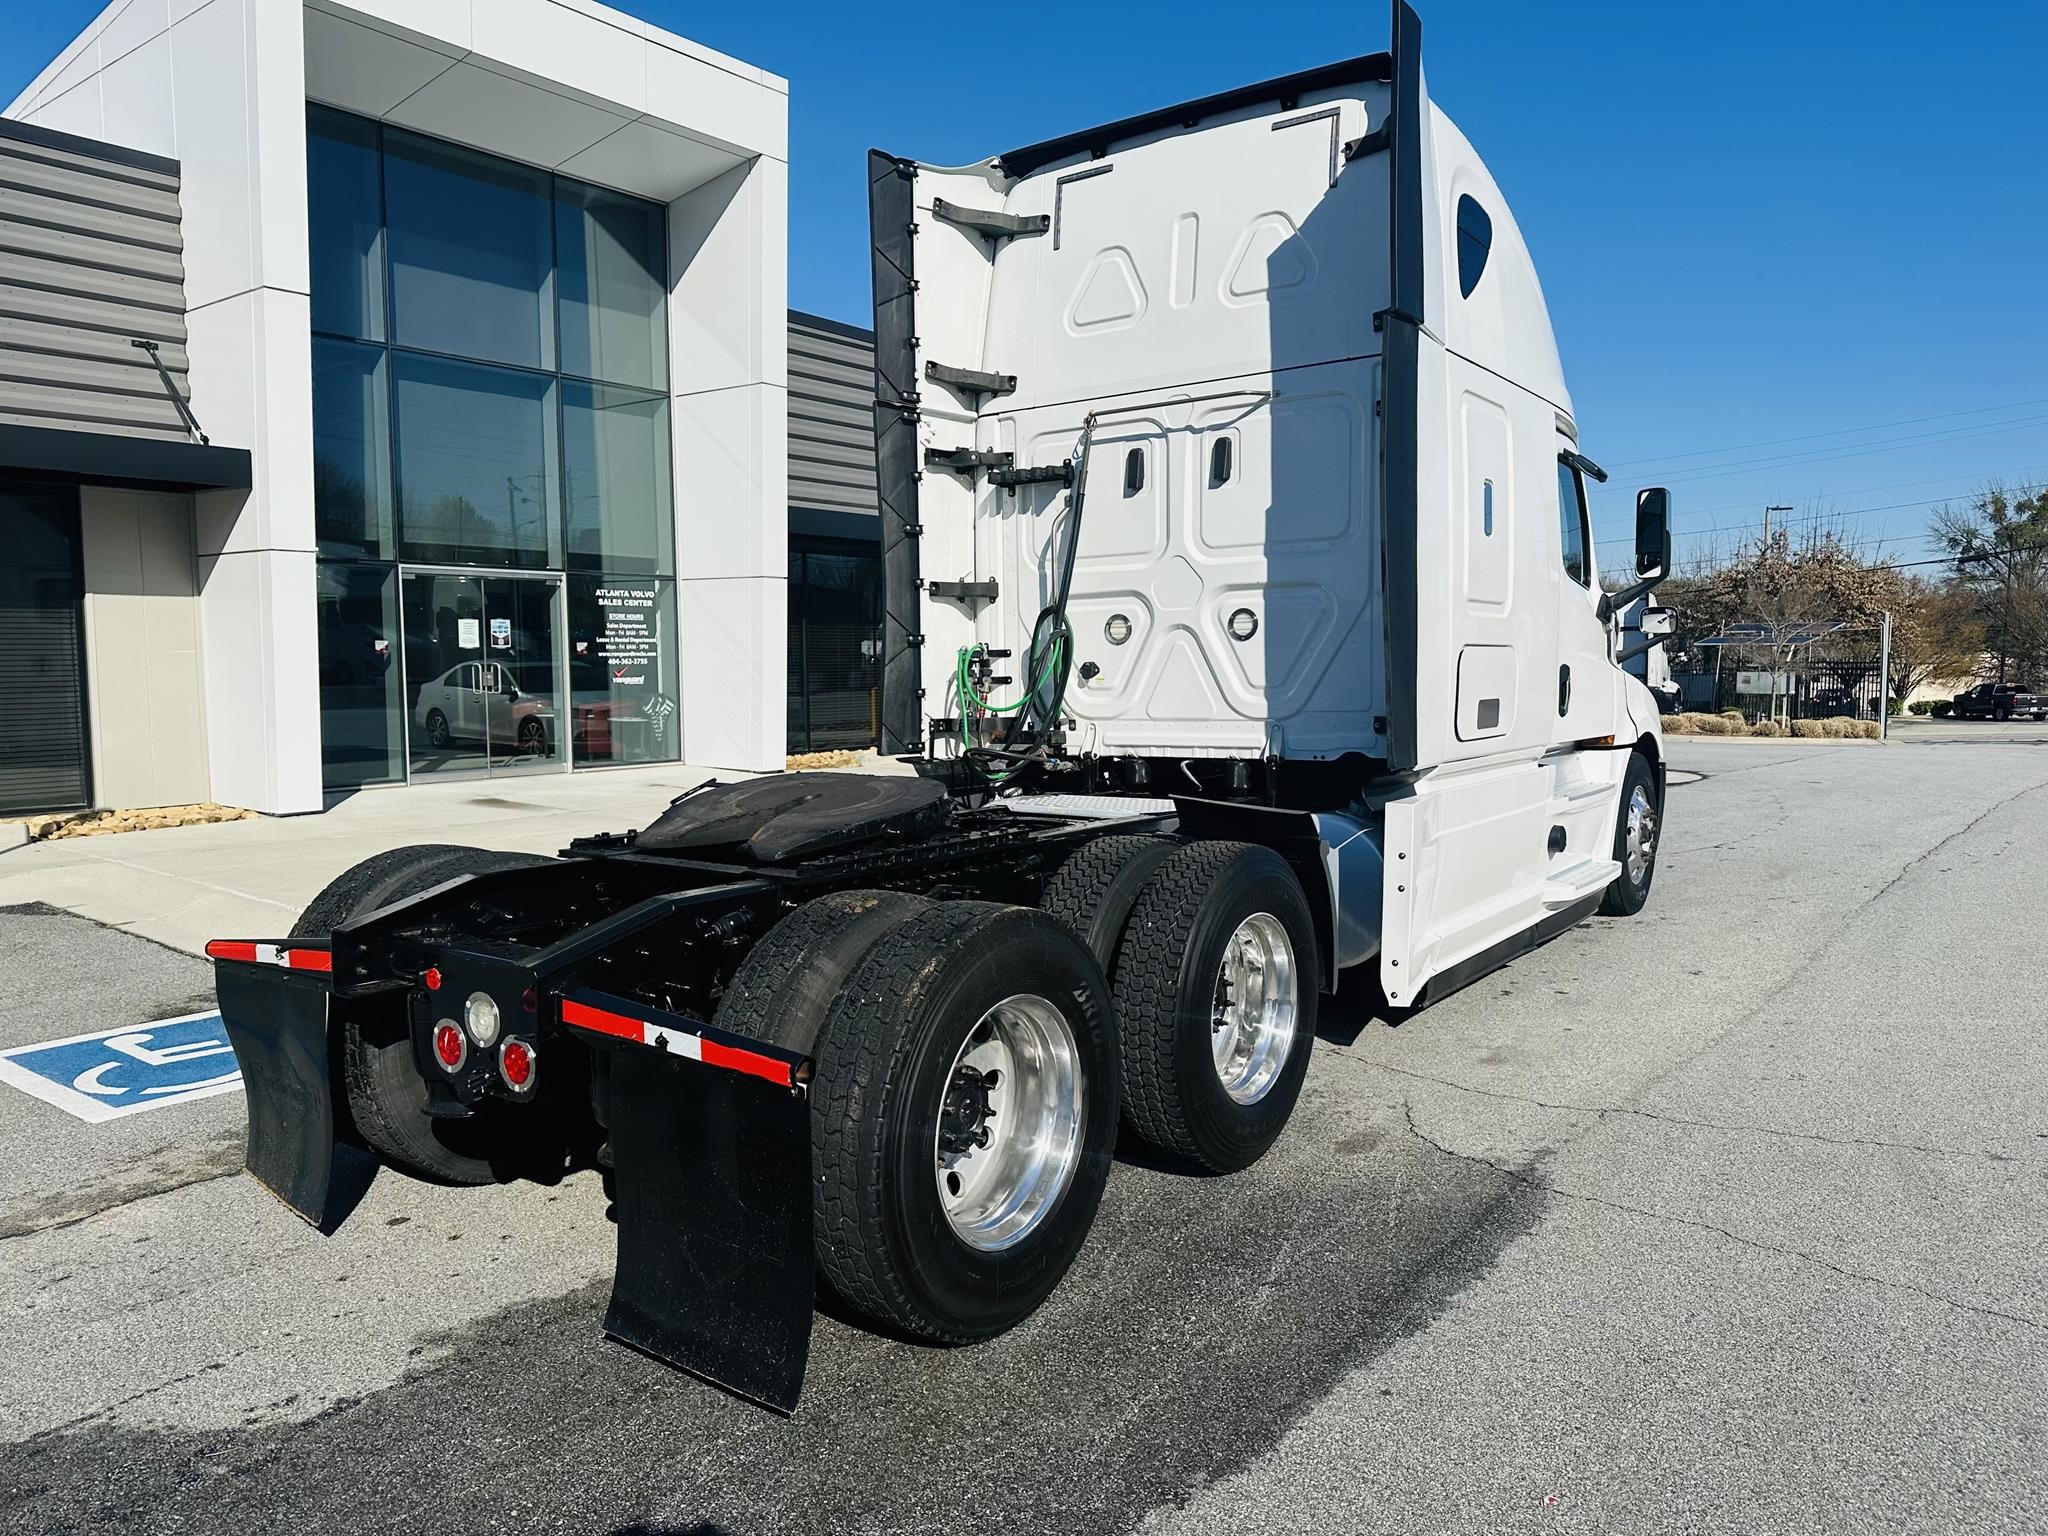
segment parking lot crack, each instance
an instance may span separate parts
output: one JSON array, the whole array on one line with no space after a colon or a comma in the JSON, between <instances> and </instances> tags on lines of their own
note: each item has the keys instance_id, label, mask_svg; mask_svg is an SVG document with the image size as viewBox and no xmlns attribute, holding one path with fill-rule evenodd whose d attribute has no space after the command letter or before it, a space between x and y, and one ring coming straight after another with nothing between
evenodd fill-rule
<instances>
[{"instance_id":1,"label":"parking lot crack","mask_svg":"<svg viewBox=\"0 0 2048 1536\"><path fill-rule=\"evenodd\" d=\"M1539 1175L1535 1169L1504 1164L1477 1154L1457 1151L1423 1130L1416 1122L1413 1105L1402 1103L1407 1127L1416 1138L1443 1156L1462 1162L1487 1167L1539 1193L1601 1207L1663 1224L1687 1227L1714 1235L1739 1246L1806 1264L1845 1278L1920 1297L1958 1311L2005 1322L2039 1332L2048 1330L2047 1322L1983 1304L1963 1300L1918 1284L1854 1269L1808 1252L1748 1236L1706 1220L1648 1208L1566 1187Z\"/></svg>"},{"instance_id":2,"label":"parking lot crack","mask_svg":"<svg viewBox=\"0 0 2048 1536\"><path fill-rule=\"evenodd\" d=\"M2048 787L2048 781L2042 781L2022 788L1995 802L1962 827L1944 836L1908 863L1861 904L1864 908L1873 905L1928 861L1974 830L1993 815L2023 797Z\"/></svg>"},{"instance_id":3,"label":"parking lot crack","mask_svg":"<svg viewBox=\"0 0 2048 1536\"><path fill-rule=\"evenodd\" d=\"M1828 1146L1893 1150L1931 1156L2006 1162L2028 1160L1984 1149L1954 1148L1876 1138L1830 1136L1820 1133L1707 1120L1640 1109L1624 1105L1591 1105L1548 1100L1486 1088L1365 1058L1357 1058L1367 1067L1478 1097L1525 1105L1556 1112L1584 1114L1600 1118L1623 1116L1738 1135L1750 1135L1806 1141Z\"/></svg>"}]
</instances>

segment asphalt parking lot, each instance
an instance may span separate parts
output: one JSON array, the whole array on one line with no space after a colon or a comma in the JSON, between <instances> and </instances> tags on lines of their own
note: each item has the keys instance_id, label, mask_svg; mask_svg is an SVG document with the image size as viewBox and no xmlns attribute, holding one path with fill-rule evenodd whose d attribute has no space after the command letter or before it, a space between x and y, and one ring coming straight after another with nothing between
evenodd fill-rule
<instances>
[{"instance_id":1,"label":"asphalt parking lot","mask_svg":"<svg viewBox=\"0 0 2048 1536\"><path fill-rule=\"evenodd\" d=\"M819 1318L802 1409L778 1421L602 1339L612 1235L595 1178L460 1192L377 1173L341 1232L323 1240L237 1172L241 1098L232 1092L94 1125L0 1085L0 1531L708 1531L2027 1532L2048 1526L2048 861L2048 732L1925 726L1891 745L1678 741L1657 888L1642 918L1586 924L1396 1028L1340 1000L1287 1136L1253 1171L1220 1181L1122 1160L1081 1265L1037 1318L990 1346L933 1352ZM51 908L0 908L0 1048L194 1011L211 979L194 957Z\"/></svg>"}]
</instances>

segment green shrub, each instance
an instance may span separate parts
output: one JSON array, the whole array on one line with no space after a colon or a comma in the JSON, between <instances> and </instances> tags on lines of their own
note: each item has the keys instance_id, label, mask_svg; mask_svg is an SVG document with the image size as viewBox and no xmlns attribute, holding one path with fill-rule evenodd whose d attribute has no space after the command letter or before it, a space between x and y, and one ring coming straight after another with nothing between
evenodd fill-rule
<instances>
[{"instance_id":1,"label":"green shrub","mask_svg":"<svg viewBox=\"0 0 2048 1536\"><path fill-rule=\"evenodd\" d=\"M1916 716L1928 716L1934 708L1934 701L1922 699L1913 701L1907 705L1908 712Z\"/></svg>"},{"instance_id":2,"label":"green shrub","mask_svg":"<svg viewBox=\"0 0 2048 1536\"><path fill-rule=\"evenodd\" d=\"M1932 703L1931 714L1938 718L1945 718L1952 715L1954 709L1953 700L1937 700Z\"/></svg>"}]
</instances>

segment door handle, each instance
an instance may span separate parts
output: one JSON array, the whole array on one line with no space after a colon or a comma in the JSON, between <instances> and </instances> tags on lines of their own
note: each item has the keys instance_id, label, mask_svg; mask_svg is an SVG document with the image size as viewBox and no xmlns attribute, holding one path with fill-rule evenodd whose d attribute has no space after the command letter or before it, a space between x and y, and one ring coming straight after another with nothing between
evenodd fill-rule
<instances>
[{"instance_id":1,"label":"door handle","mask_svg":"<svg viewBox=\"0 0 2048 1536\"><path fill-rule=\"evenodd\" d=\"M1558 711L1560 718L1568 715L1571 693L1571 678L1569 665L1561 665L1559 669Z\"/></svg>"}]
</instances>

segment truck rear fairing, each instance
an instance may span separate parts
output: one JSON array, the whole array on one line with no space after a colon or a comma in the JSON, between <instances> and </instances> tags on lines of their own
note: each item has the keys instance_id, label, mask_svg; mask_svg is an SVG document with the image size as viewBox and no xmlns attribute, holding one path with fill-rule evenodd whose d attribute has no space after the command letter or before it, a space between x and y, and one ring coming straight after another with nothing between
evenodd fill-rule
<instances>
[{"instance_id":1,"label":"truck rear fairing","mask_svg":"<svg viewBox=\"0 0 2048 1536\"><path fill-rule=\"evenodd\" d=\"M1070 552L1073 680L1064 700L1069 758L1310 762L1352 755L1381 771L1407 772L1613 733L1623 709L1598 618L1559 607L1556 454L1578 445L1541 289L1505 201L1464 138L1427 99L1416 49L1398 49L955 170L874 157L878 374L892 602L884 708L891 749L951 760L994 722L956 687L959 651L983 645L1019 663ZM1563 721L1541 706L1574 659L1581 675ZM1009 477L1072 465L1082 484ZM1472 285L1459 281L1460 242L1484 263Z\"/></svg>"},{"instance_id":2,"label":"truck rear fairing","mask_svg":"<svg viewBox=\"0 0 2048 1536\"><path fill-rule=\"evenodd\" d=\"M955 168L874 156L879 416L889 595L884 746L995 793L1047 787L1185 795L1354 814L1386 826L1425 878L1388 885L1382 919L1390 997L1414 1003L1428 979L1594 898L1606 882L1629 754L1658 755L1655 703L1615 663L1583 495L1588 472L1535 266L1501 192L1464 136L1428 98L1414 13L1396 4L1394 49ZM1062 597L1070 646L1058 708L999 716L985 705L1031 695L1048 657L1032 640ZM1037 757L1027 783L987 746L1021 742Z\"/></svg>"}]
</instances>

